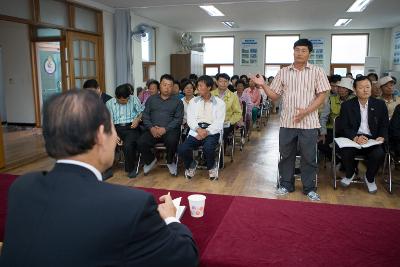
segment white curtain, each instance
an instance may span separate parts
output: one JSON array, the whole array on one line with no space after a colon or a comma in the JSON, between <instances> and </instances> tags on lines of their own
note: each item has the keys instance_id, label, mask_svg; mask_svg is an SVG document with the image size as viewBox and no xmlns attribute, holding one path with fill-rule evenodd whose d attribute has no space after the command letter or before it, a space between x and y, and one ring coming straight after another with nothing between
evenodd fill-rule
<instances>
[{"instance_id":1,"label":"white curtain","mask_svg":"<svg viewBox=\"0 0 400 267\"><path fill-rule=\"evenodd\" d=\"M116 82L117 86L124 83L133 83L133 73L132 66L133 62L132 53L131 23L130 10L118 10L114 13L115 37L115 48L116 70Z\"/></svg>"}]
</instances>

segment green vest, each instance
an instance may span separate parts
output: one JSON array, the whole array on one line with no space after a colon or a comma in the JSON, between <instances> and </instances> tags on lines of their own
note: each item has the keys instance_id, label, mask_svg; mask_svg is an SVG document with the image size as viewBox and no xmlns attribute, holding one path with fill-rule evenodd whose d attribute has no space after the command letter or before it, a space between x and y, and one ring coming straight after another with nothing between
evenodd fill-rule
<instances>
[{"instance_id":1,"label":"green vest","mask_svg":"<svg viewBox=\"0 0 400 267\"><path fill-rule=\"evenodd\" d=\"M339 95L334 95L336 96L330 96L330 111L329 118L327 122L326 127L328 129L333 129L333 122L336 117L340 115L341 103L345 102L340 99ZM352 94L350 95L349 95L345 101L346 101L354 97L354 95Z\"/></svg>"}]
</instances>

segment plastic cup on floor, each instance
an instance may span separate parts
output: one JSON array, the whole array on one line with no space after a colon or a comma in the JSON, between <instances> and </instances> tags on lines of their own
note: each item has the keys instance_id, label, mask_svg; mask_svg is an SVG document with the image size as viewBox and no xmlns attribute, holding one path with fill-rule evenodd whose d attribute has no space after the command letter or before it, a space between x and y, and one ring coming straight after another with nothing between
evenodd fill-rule
<instances>
[{"instance_id":1,"label":"plastic cup on floor","mask_svg":"<svg viewBox=\"0 0 400 267\"><path fill-rule=\"evenodd\" d=\"M188 196L189 205L191 216L197 218L202 217L204 214L205 204L206 196L199 194L195 194Z\"/></svg>"}]
</instances>

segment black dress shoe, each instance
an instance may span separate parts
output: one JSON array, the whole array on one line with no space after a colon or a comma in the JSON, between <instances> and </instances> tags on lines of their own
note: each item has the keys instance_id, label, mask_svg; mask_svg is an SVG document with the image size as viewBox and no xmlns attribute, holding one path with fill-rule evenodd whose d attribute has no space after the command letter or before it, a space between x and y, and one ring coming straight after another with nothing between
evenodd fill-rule
<instances>
[{"instance_id":1,"label":"black dress shoe","mask_svg":"<svg viewBox=\"0 0 400 267\"><path fill-rule=\"evenodd\" d=\"M134 170L130 172L129 171L128 176L130 178L136 178L137 175L136 170Z\"/></svg>"},{"instance_id":2,"label":"black dress shoe","mask_svg":"<svg viewBox=\"0 0 400 267\"><path fill-rule=\"evenodd\" d=\"M108 179L112 177L113 175L113 171L110 167L110 169L107 169L102 175L102 177L103 181Z\"/></svg>"}]
</instances>

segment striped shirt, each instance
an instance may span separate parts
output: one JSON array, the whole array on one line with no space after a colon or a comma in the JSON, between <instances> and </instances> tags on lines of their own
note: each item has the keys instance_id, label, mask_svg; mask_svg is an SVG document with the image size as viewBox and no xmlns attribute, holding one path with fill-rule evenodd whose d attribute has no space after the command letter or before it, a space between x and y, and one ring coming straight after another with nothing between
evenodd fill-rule
<instances>
[{"instance_id":1,"label":"striped shirt","mask_svg":"<svg viewBox=\"0 0 400 267\"><path fill-rule=\"evenodd\" d=\"M127 103L123 105L118 103L117 99L113 98L106 102L106 105L111 115L112 120L113 124L118 124L131 123L139 114L143 112L144 108L145 107L141 104L139 99L135 96L131 95Z\"/></svg>"},{"instance_id":2,"label":"striped shirt","mask_svg":"<svg viewBox=\"0 0 400 267\"><path fill-rule=\"evenodd\" d=\"M280 127L288 128L311 129L320 128L318 116L318 109L310 113L306 116L298 123L294 123L294 117L298 112L297 108L305 109L314 101L318 93L326 92L330 90L330 85L326 75L323 69L308 63L303 70L298 70L294 68L293 63L289 66L282 68L275 77L270 87L274 92L282 96L282 108L280 122Z\"/></svg>"}]
</instances>

